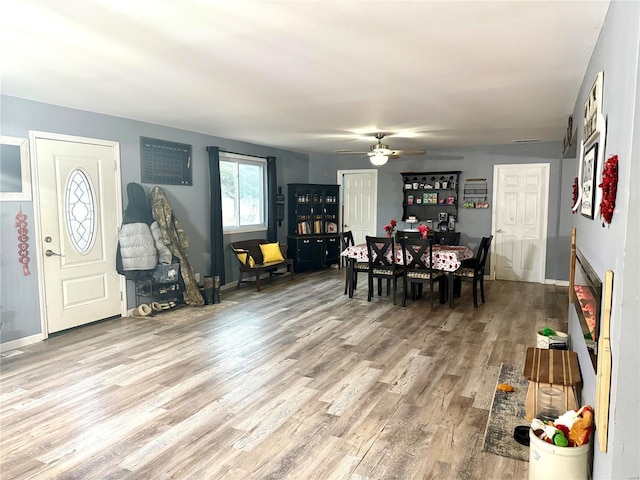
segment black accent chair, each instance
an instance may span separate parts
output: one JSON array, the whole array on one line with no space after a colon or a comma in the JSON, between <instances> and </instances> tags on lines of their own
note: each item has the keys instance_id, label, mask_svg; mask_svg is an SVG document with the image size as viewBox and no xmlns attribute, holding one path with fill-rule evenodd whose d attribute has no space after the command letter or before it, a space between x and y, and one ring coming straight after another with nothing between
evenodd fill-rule
<instances>
[{"instance_id":1,"label":"black accent chair","mask_svg":"<svg viewBox=\"0 0 640 480\"><path fill-rule=\"evenodd\" d=\"M378 278L378 295L382 296L382 279L387 279L387 296L390 292L390 285L392 282L393 288L393 299L394 305L396 304L397 284L397 279L403 275L403 267L395 262L395 243L393 237L374 237L366 236L366 241L369 261L368 266L368 302L373 296L373 291L374 279Z\"/></svg>"},{"instance_id":2,"label":"black accent chair","mask_svg":"<svg viewBox=\"0 0 640 480\"><path fill-rule=\"evenodd\" d=\"M345 257L341 257L341 263L346 260L347 268L347 272L345 278L345 289L344 294L349 293L349 297L352 298L357 285L357 276L358 272L368 273L368 263L364 262L357 262L356 260ZM341 245L341 252L351 246L355 246L353 235L351 231L346 231L339 234ZM351 274L350 276L349 270L351 270Z\"/></svg>"},{"instance_id":3,"label":"black accent chair","mask_svg":"<svg viewBox=\"0 0 640 480\"><path fill-rule=\"evenodd\" d=\"M483 237L478 248L478 252L474 259L469 259L464 266L462 266L454 272L454 279L456 282L461 281L468 281L473 282L473 296L474 308L478 308L478 301L477 297L478 283L480 284L480 290L482 303L485 303L484 284L485 265L489 252L493 236Z\"/></svg>"},{"instance_id":4,"label":"black accent chair","mask_svg":"<svg viewBox=\"0 0 640 480\"><path fill-rule=\"evenodd\" d=\"M461 232L434 232L433 235L435 244L441 245L458 246L460 243L460 238Z\"/></svg>"},{"instance_id":5,"label":"black accent chair","mask_svg":"<svg viewBox=\"0 0 640 480\"><path fill-rule=\"evenodd\" d=\"M409 290L407 285L411 285L412 296L416 299L416 285L420 293L423 285L429 284L429 293L430 307L433 308L433 288L434 282L440 281L444 274L441 270L432 269L433 253L433 238L424 239L420 238L416 239L400 239L404 265L403 270L403 281L404 293L402 307L406 306L406 300ZM426 256L429 261L424 261Z\"/></svg>"}]
</instances>

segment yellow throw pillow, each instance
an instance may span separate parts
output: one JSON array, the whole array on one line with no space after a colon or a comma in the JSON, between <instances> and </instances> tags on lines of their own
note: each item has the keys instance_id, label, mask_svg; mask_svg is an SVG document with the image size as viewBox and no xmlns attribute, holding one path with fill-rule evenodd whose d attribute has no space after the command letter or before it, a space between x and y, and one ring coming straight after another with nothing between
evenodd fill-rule
<instances>
[{"instance_id":1,"label":"yellow throw pillow","mask_svg":"<svg viewBox=\"0 0 640 480\"><path fill-rule=\"evenodd\" d=\"M248 252L240 252L236 254L240 262L246 265L247 265L247 257L248 259L248 265L250 268L254 267L255 263L254 257L250 256Z\"/></svg>"},{"instance_id":2,"label":"yellow throw pillow","mask_svg":"<svg viewBox=\"0 0 640 480\"><path fill-rule=\"evenodd\" d=\"M277 243L260 244L260 247L263 258L263 263L279 262L284 261L280 248L279 243L275 242Z\"/></svg>"}]
</instances>

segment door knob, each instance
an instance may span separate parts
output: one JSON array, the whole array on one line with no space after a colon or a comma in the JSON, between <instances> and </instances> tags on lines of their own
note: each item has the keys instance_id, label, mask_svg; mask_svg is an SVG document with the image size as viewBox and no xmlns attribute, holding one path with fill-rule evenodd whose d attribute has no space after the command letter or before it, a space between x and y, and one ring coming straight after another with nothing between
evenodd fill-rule
<instances>
[{"instance_id":1,"label":"door knob","mask_svg":"<svg viewBox=\"0 0 640 480\"><path fill-rule=\"evenodd\" d=\"M503 229L499 229L495 232L498 233L506 233L506 231L501 230Z\"/></svg>"},{"instance_id":2,"label":"door knob","mask_svg":"<svg viewBox=\"0 0 640 480\"><path fill-rule=\"evenodd\" d=\"M58 253L52 251L52 250L49 249L45 251L45 255L48 257L54 256L58 256L62 257L65 256Z\"/></svg>"}]
</instances>

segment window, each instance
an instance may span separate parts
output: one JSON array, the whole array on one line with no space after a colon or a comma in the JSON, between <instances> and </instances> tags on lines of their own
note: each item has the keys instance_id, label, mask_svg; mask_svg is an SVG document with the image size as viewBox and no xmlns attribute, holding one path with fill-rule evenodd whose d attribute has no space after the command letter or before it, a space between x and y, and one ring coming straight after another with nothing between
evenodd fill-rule
<instances>
[{"instance_id":1,"label":"window","mask_svg":"<svg viewBox=\"0 0 640 480\"><path fill-rule=\"evenodd\" d=\"M267 228L266 221L266 160L262 159L224 152L220 152L220 166L223 226L224 230L236 230L256 228Z\"/></svg>"}]
</instances>

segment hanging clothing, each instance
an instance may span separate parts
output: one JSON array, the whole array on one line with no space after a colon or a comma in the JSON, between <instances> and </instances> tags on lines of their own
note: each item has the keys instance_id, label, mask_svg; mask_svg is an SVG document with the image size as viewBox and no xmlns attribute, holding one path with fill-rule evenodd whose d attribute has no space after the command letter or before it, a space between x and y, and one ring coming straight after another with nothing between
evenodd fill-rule
<instances>
[{"instance_id":1,"label":"hanging clothing","mask_svg":"<svg viewBox=\"0 0 640 480\"><path fill-rule=\"evenodd\" d=\"M150 194L153 217L157 221L163 238L163 242L170 250L172 254L180 260L180 272L184 281L185 286L184 299L188 305L197 306L204 305L204 300L200 292L191 266L188 257L188 252L189 242L183 229L174 214L165 193L161 188L156 186L152 188Z\"/></svg>"},{"instance_id":2,"label":"hanging clothing","mask_svg":"<svg viewBox=\"0 0 640 480\"><path fill-rule=\"evenodd\" d=\"M147 201L146 193L141 185L132 182L127 185L128 204L123 217L123 223L118 234L118 248L116 254L116 268L119 273L135 280L139 272L153 270L158 263L169 265L172 261L172 254L168 247L164 244L161 231L153 216Z\"/></svg>"}]
</instances>

